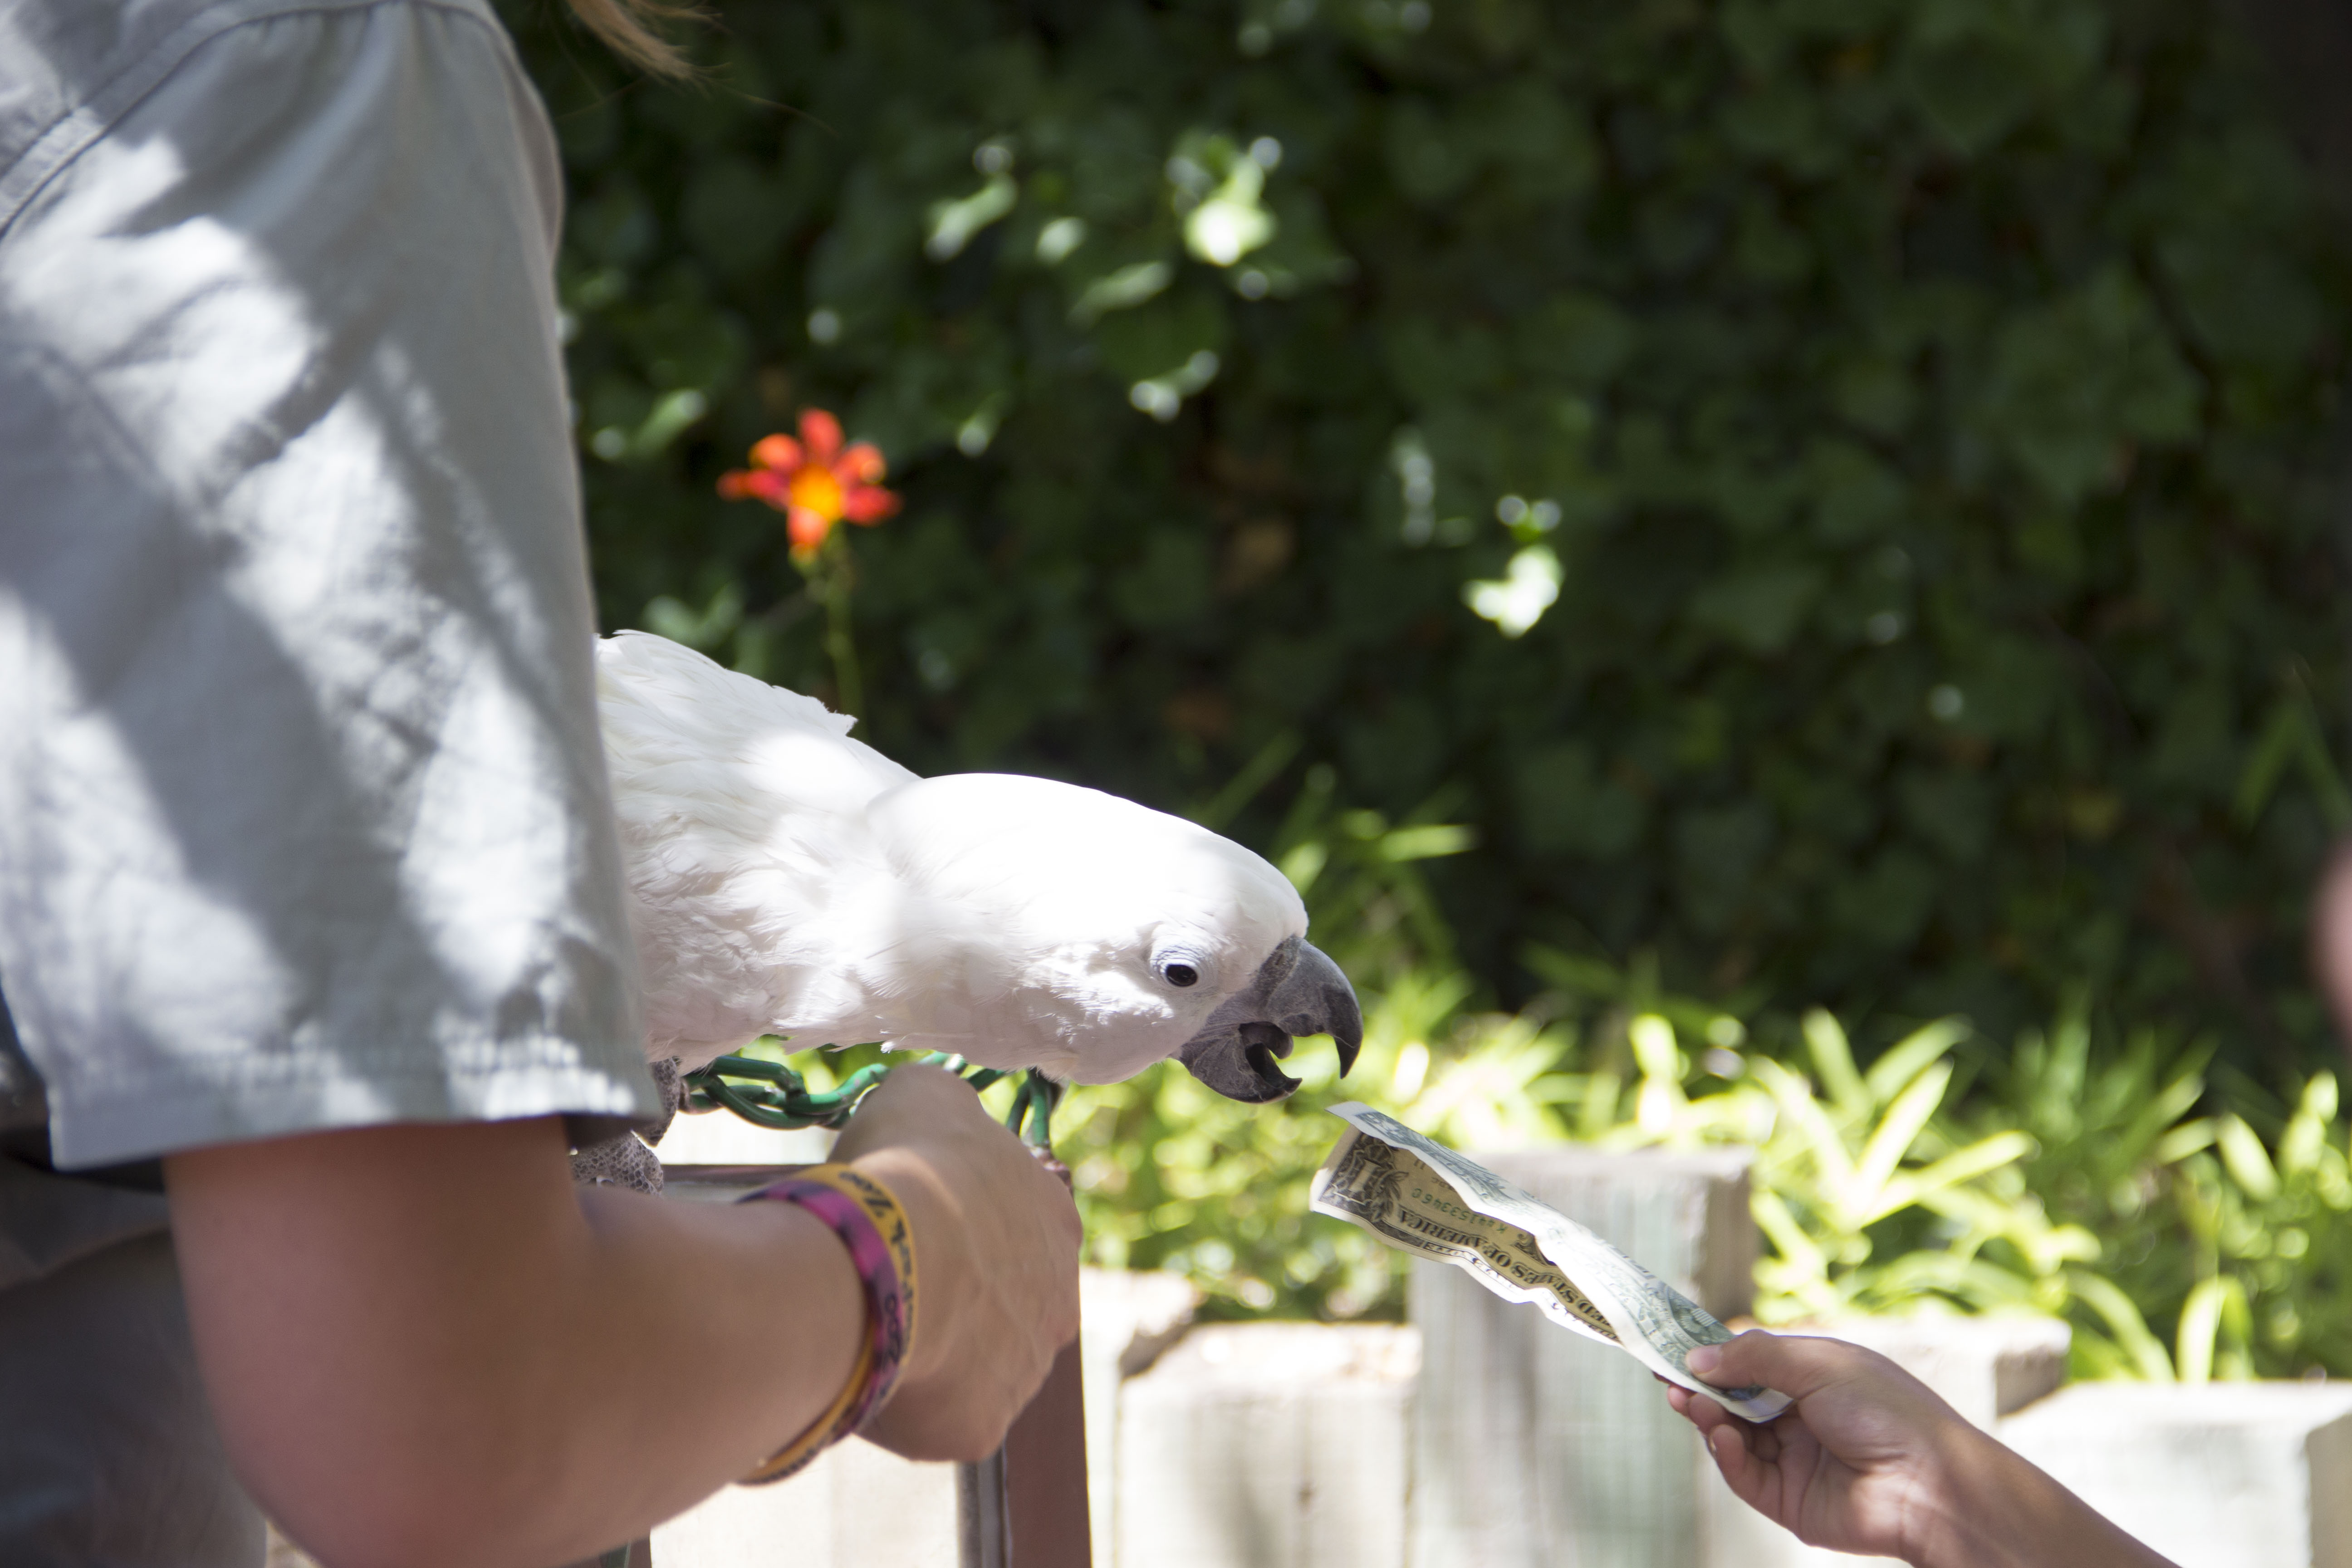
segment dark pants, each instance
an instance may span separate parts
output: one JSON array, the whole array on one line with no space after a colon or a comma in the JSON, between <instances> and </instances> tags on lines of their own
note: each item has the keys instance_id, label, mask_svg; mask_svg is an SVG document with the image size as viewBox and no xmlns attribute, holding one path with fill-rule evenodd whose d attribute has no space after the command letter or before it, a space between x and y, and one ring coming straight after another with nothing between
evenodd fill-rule
<instances>
[{"instance_id":1,"label":"dark pants","mask_svg":"<svg viewBox=\"0 0 2352 1568\"><path fill-rule=\"evenodd\" d=\"M108 1244L0 1292L0 1563L9 1568L260 1568L266 1551L263 1520L230 1470L196 1368L170 1236L160 1228Z\"/></svg>"}]
</instances>

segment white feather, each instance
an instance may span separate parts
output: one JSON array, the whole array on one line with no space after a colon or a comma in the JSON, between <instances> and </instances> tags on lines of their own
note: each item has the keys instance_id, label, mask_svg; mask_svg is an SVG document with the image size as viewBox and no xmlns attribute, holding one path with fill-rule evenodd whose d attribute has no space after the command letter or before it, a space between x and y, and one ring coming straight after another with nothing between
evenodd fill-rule
<instances>
[{"instance_id":1,"label":"white feather","mask_svg":"<svg viewBox=\"0 0 2352 1568\"><path fill-rule=\"evenodd\" d=\"M766 1032L791 1036L801 1045L878 1040L907 1048L950 1050L992 1067L1034 1067L1082 1082L1111 1082L1177 1050L1286 937L1305 933L1306 910L1287 879L1258 856L1192 823L1089 789L1019 775L962 774L923 780L847 735L852 722L811 699L723 668L696 652L649 634L625 632L598 644L600 706L646 991L647 1054L696 1067ZM1197 970L1199 984L1176 989L1160 973L1172 954Z\"/></svg>"}]
</instances>

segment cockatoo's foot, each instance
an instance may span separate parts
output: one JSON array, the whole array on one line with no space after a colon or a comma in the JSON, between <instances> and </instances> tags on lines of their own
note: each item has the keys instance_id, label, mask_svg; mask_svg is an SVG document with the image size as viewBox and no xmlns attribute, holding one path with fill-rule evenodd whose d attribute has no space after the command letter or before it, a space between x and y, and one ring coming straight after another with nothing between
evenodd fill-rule
<instances>
[{"instance_id":1,"label":"cockatoo's foot","mask_svg":"<svg viewBox=\"0 0 2352 1568\"><path fill-rule=\"evenodd\" d=\"M627 1131L572 1152L571 1158L574 1184L619 1186L648 1194L660 1194L664 1184L663 1168L658 1155L633 1131Z\"/></svg>"},{"instance_id":2,"label":"cockatoo's foot","mask_svg":"<svg viewBox=\"0 0 2352 1568\"><path fill-rule=\"evenodd\" d=\"M677 1058L666 1058L648 1065L665 1108L660 1116L572 1152L572 1174L576 1184L614 1185L657 1195L665 1186L662 1163L650 1145L662 1140L683 1100L684 1089Z\"/></svg>"},{"instance_id":3,"label":"cockatoo's foot","mask_svg":"<svg viewBox=\"0 0 2352 1568\"><path fill-rule=\"evenodd\" d=\"M670 1124L681 1109L686 1093L678 1058L674 1057L649 1062L649 1071L663 1103L663 1111L657 1119L638 1125L635 1131L649 1144L658 1143L666 1134Z\"/></svg>"}]
</instances>

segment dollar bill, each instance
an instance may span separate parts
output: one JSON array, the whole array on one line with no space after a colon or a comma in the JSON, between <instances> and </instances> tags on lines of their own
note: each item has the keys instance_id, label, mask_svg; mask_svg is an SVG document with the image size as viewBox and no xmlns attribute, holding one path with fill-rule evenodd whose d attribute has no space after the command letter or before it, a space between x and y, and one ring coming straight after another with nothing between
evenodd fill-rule
<instances>
[{"instance_id":1,"label":"dollar bill","mask_svg":"<svg viewBox=\"0 0 2352 1568\"><path fill-rule=\"evenodd\" d=\"M1505 1300L1534 1304L1558 1323L1627 1352L1654 1373L1756 1422L1773 1419L1790 1405L1788 1396L1760 1386L1717 1388L1687 1369L1688 1352L1732 1337L1717 1319L1592 1232L1475 1163L1360 1103L1348 1102L1329 1108L1350 1126L1316 1176L1311 1203L1316 1211L1355 1223L1391 1247L1461 1267Z\"/></svg>"}]
</instances>

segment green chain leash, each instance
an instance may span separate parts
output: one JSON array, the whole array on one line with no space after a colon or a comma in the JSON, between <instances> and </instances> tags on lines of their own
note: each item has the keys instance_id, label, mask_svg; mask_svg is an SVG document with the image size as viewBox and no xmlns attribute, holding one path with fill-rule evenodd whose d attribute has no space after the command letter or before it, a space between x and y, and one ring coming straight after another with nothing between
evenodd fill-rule
<instances>
[{"instance_id":1,"label":"green chain leash","mask_svg":"<svg viewBox=\"0 0 2352 1568\"><path fill-rule=\"evenodd\" d=\"M859 1101L891 1071L891 1064L874 1063L855 1072L833 1091L810 1092L804 1077L785 1064L727 1054L684 1077L689 1110L724 1109L762 1128L785 1130L813 1127L838 1128L847 1121ZM1024 1074L1005 1124L1033 1148L1050 1151L1050 1119L1065 1088L1033 1069ZM982 1091L1012 1074L1004 1070L973 1067L959 1056L933 1053L916 1059L917 1065L940 1066Z\"/></svg>"}]
</instances>

